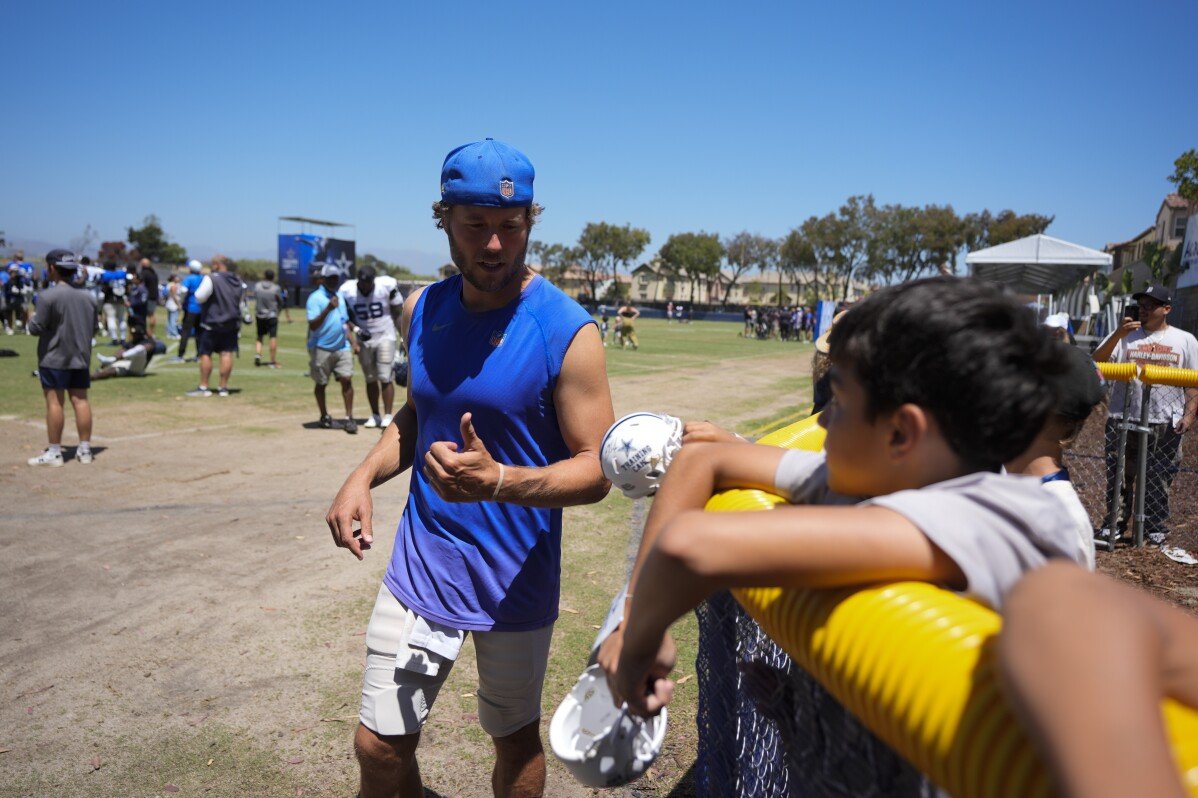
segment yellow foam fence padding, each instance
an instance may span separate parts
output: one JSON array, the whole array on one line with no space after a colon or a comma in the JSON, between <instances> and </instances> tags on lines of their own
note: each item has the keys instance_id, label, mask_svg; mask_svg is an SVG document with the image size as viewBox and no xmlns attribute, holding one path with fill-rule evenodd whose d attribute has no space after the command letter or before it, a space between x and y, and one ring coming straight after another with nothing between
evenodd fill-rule
<instances>
[{"instance_id":1,"label":"yellow foam fence padding","mask_svg":"<svg viewBox=\"0 0 1198 798\"><path fill-rule=\"evenodd\" d=\"M924 582L901 582L860 589L810 590L759 588L734 590L734 595L765 632L869 728L955 798L1050 795L1049 775L1000 691L992 643L1002 627L999 615L982 605ZM1166 699L1161 708L1177 765L1190 795L1198 797L1198 712ZM821 449L825 433L811 417L765 436L759 443L812 450ZM769 510L783 501L762 491L732 490L713 497L706 508L713 511Z\"/></svg>"},{"instance_id":2,"label":"yellow foam fence padding","mask_svg":"<svg viewBox=\"0 0 1198 798\"><path fill-rule=\"evenodd\" d=\"M1140 377L1141 381L1147 384L1153 384L1183 387L1198 388L1198 370L1163 367L1159 366L1147 365L1142 367Z\"/></svg>"},{"instance_id":3,"label":"yellow foam fence padding","mask_svg":"<svg viewBox=\"0 0 1198 798\"><path fill-rule=\"evenodd\" d=\"M1100 362L1097 366L1104 379L1110 381L1130 381L1136 379L1137 375L1137 364L1133 363L1122 363Z\"/></svg>"}]
</instances>

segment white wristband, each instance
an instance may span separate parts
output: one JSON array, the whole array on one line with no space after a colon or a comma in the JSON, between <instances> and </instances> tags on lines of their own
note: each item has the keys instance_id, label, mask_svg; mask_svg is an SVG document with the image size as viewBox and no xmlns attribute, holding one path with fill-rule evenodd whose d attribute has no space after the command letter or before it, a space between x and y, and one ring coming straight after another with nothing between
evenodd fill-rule
<instances>
[{"instance_id":1,"label":"white wristband","mask_svg":"<svg viewBox=\"0 0 1198 798\"><path fill-rule=\"evenodd\" d=\"M498 500L499 493L504 481L504 467L502 463L496 463L499 467L499 477L491 498L493 502Z\"/></svg>"}]
</instances>

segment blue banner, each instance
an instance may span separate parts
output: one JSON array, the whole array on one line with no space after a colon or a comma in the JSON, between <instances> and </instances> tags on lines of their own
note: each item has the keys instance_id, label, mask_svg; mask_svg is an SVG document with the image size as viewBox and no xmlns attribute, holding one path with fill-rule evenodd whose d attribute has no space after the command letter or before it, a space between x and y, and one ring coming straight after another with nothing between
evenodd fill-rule
<instances>
[{"instance_id":1,"label":"blue banner","mask_svg":"<svg viewBox=\"0 0 1198 798\"><path fill-rule=\"evenodd\" d=\"M834 315L836 303L832 301L821 300L817 302L816 308L814 313L815 319L815 337L819 337L825 331L830 328Z\"/></svg>"},{"instance_id":2,"label":"blue banner","mask_svg":"<svg viewBox=\"0 0 1198 798\"><path fill-rule=\"evenodd\" d=\"M323 239L319 236L300 234L279 234L278 239L278 250L279 280L282 285L304 288L310 285L309 267L322 247Z\"/></svg>"},{"instance_id":3,"label":"blue banner","mask_svg":"<svg viewBox=\"0 0 1198 798\"><path fill-rule=\"evenodd\" d=\"M325 238L324 245L323 260L339 267L346 278L356 276L355 241L332 238Z\"/></svg>"},{"instance_id":4,"label":"blue banner","mask_svg":"<svg viewBox=\"0 0 1198 798\"><path fill-rule=\"evenodd\" d=\"M278 238L278 263L281 284L304 288L312 286L317 281L317 275L311 273L312 262L329 263L338 266L347 278L356 275L355 241L329 238L308 234L280 234Z\"/></svg>"}]
</instances>

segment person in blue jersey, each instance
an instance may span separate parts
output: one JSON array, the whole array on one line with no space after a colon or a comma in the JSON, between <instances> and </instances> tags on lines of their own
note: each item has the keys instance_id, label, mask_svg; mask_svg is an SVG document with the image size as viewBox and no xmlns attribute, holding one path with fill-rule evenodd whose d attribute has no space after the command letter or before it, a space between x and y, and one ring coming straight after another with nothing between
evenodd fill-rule
<instances>
[{"instance_id":1,"label":"person in blue jersey","mask_svg":"<svg viewBox=\"0 0 1198 798\"><path fill-rule=\"evenodd\" d=\"M202 272L202 265L199 260L191 259L187 264L188 274L183 280L179 291L184 297L183 303L184 317L180 334L180 341L175 361L184 362L188 341L194 336L197 340L197 352L199 343L199 327L201 311L201 304L196 297L196 293L204 279Z\"/></svg>"},{"instance_id":2,"label":"person in blue jersey","mask_svg":"<svg viewBox=\"0 0 1198 798\"><path fill-rule=\"evenodd\" d=\"M320 427L333 429L334 423L327 409L326 389L330 377L334 377L340 385L346 415L342 428L349 434L356 434L358 430L353 414L353 354L358 354L360 347L350 328L348 312L338 292L343 275L338 266L330 263L313 263L319 270L321 284L306 300L306 313L309 327L308 344L310 355L310 374L315 384L314 393L320 414Z\"/></svg>"},{"instance_id":3,"label":"person in blue jersey","mask_svg":"<svg viewBox=\"0 0 1198 798\"><path fill-rule=\"evenodd\" d=\"M355 747L361 768L361 797L424 795L416 753L422 726L467 634L473 635L477 660L479 722L497 749L491 785L496 795L542 795L546 765L539 730L541 693L560 590L561 508L598 501L609 491L597 458L602 437L614 419L601 338L588 312L525 265L530 231L541 208L533 202L534 169L522 152L489 138L457 148L446 157L441 171L441 200L433 205L437 226L445 231L457 273L406 298L400 323L409 363L408 398L371 452L346 480L325 517L335 542L360 559L374 542L371 490L412 466L409 494L390 561L366 635L367 661Z\"/></svg>"}]
</instances>

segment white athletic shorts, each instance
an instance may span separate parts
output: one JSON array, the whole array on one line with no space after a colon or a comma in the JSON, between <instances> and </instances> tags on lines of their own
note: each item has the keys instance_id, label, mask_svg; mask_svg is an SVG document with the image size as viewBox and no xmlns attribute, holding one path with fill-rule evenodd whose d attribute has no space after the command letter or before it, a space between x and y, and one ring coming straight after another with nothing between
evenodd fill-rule
<instances>
[{"instance_id":1,"label":"white athletic shorts","mask_svg":"<svg viewBox=\"0 0 1198 798\"><path fill-rule=\"evenodd\" d=\"M418 616L397 600L384 583L380 589L366 634L367 653L360 716L361 723L377 734L385 736L413 734L420 731L436 698L454 663L429 652L426 658L440 666L435 676L396 668L396 661L401 649L407 654L407 639ZM488 735L499 738L512 734L540 717L541 699L553 624L538 629L518 632L471 632L474 641L479 679L476 695L480 725Z\"/></svg>"},{"instance_id":2,"label":"white athletic shorts","mask_svg":"<svg viewBox=\"0 0 1198 798\"><path fill-rule=\"evenodd\" d=\"M366 382L392 382L392 369L396 351L396 340L383 338L378 340L371 340L361 345L359 356Z\"/></svg>"},{"instance_id":3,"label":"white athletic shorts","mask_svg":"<svg viewBox=\"0 0 1198 798\"><path fill-rule=\"evenodd\" d=\"M317 385L327 385L331 374L340 379L351 378L353 373L353 362L351 350L348 348L336 351L314 348L310 350L310 375Z\"/></svg>"}]
</instances>

